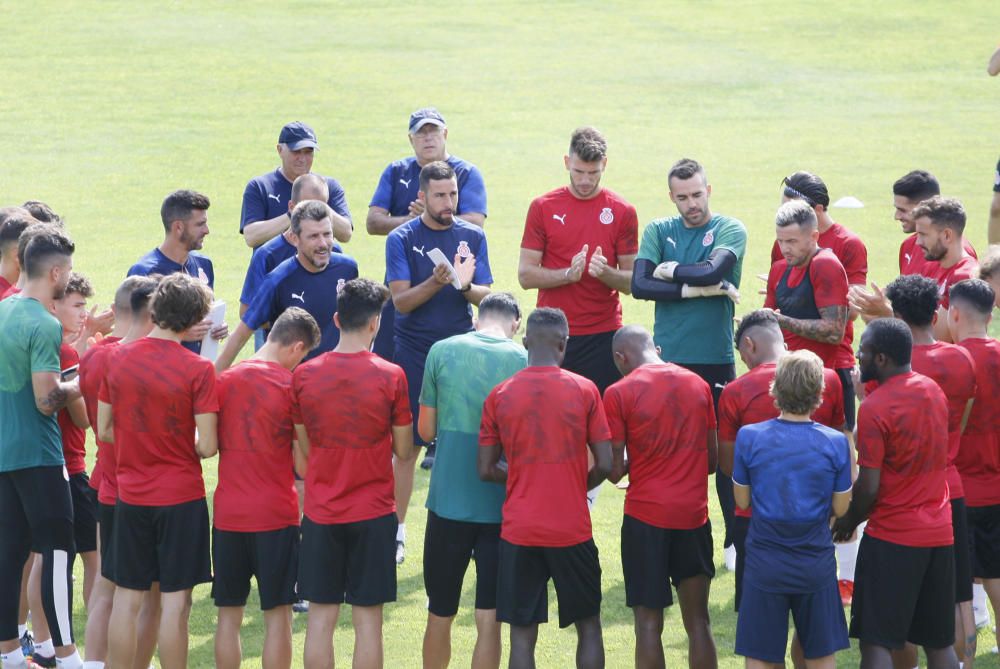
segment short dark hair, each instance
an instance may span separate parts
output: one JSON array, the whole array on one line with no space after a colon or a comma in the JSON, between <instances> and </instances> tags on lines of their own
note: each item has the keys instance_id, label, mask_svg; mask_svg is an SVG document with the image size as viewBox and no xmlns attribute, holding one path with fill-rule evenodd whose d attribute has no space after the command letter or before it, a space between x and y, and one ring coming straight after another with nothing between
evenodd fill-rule
<instances>
[{"instance_id":1,"label":"short dark hair","mask_svg":"<svg viewBox=\"0 0 1000 669\"><path fill-rule=\"evenodd\" d=\"M576 156L585 162L590 163L599 161L607 157L607 141L603 134L593 126L583 126L574 130L572 134L568 154Z\"/></svg>"},{"instance_id":2,"label":"short dark hair","mask_svg":"<svg viewBox=\"0 0 1000 669\"><path fill-rule=\"evenodd\" d=\"M131 315L134 319L138 315L146 313L149 309L152 297L162 279L162 275L152 275L141 277L129 277L139 279L133 286L128 299L128 304Z\"/></svg>"},{"instance_id":3,"label":"short dark hair","mask_svg":"<svg viewBox=\"0 0 1000 669\"><path fill-rule=\"evenodd\" d=\"M75 245L62 228L52 224L41 223L29 226L22 234L22 238L28 235L22 254L21 243L19 239L19 256L21 260L22 270L26 272L28 279L40 278L49 268L52 260L70 258L75 250Z\"/></svg>"},{"instance_id":4,"label":"short dark hair","mask_svg":"<svg viewBox=\"0 0 1000 669\"><path fill-rule=\"evenodd\" d=\"M289 307L275 320L268 335L268 341L272 341L281 346L290 346L297 342L303 342L307 351L311 351L319 345L322 335L319 327L314 317L305 310L299 307Z\"/></svg>"},{"instance_id":5,"label":"short dark hair","mask_svg":"<svg viewBox=\"0 0 1000 669\"><path fill-rule=\"evenodd\" d=\"M187 220L194 210L204 211L210 208L210 201L207 196L191 190L182 189L173 192L166 197L161 206L161 219L166 232L170 231L172 222L178 220Z\"/></svg>"},{"instance_id":6,"label":"short dark hair","mask_svg":"<svg viewBox=\"0 0 1000 669\"><path fill-rule=\"evenodd\" d=\"M205 284L183 272L177 272L163 278L154 291L150 307L152 322L162 328L177 333L183 332L203 320L208 313L212 302L212 294Z\"/></svg>"},{"instance_id":7,"label":"short dark hair","mask_svg":"<svg viewBox=\"0 0 1000 669\"><path fill-rule=\"evenodd\" d=\"M64 294L67 295L71 293L75 293L80 295L85 298L91 298L94 293L93 287L88 278L81 274L76 272L71 272Z\"/></svg>"},{"instance_id":8,"label":"short dark hair","mask_svg":"<svg viewBox=\"0 0 1000 669\"><path fill-rule=\"evenodd\" d=\"M300 202L302 191L306 188L310 186L321 189L327 193L327 200L329 197L329 186L324 178L312 172L298 176L295 180L292 185L290 200L294 202Z\"/></svg>"},{"instance_id":9,"label":"short dark hair","mask_svg":"<svg viewBox=\"0 0 1000 669\"><path fill-rule=\"evenodd\" d=\"M934 226L948 227L958 235L963 234L966 224L966 214L964 208L959 200L952 198L944 198L940 196L934 196L921 202L911 212L911 219L928 218Z\"/></svg>"},{"instance_id":10,"label":"short dark hair","mask_svg":"<svg viewBox=\"0 0 1000 669\"><path fill-rule=\"evenodd\" d=\"M671 167L668 173L668 187L671 180L675 178L682 181L688 180L699 174L702 176L703 181L707 181L704 168L695 160L688 158L682 158Z\"/></svg>"},{"instance_id":11,"label":"short dark hair","mask_svg":"<svg viewBox=\"0 0 1000 669\"><path fill-rule=\"evenodd\" d=\"M898 318L879 318L870 322L866 327L873 354L883 354L900 366L910 364L912 349L912 334L908 325Z\"/></svg>"},{"instance_id":12,"label":"short dark hair","mask_svg":"<svg viewBox=\"0 0 1000 669\"><path fill-rule=\"evenodd\" d=\"M777 227L785 228L794 225L807 228L816 228L818 224L816 213L806 200L794 199L780 205L777 211L776 216L775 223Z\"/></svg>"},{"instance_id":13,"label":"short dark hair","mask_svg":"<svg viewBox=\"0 0 1000 669\"><path fill-rule=\"evenodd\" d=\"M886 286L884 294L890 301L895 315L911 326L924 327L931 325L939 304L938 285L933 279L919 275L904 275L898 277Z\"/></svg>"},{"instance_id":14,"label":"short dark hair","mask_svg":"<svg viewBox=\"0 0 1000 669\"><path fill-rule=\"evenodd\" d=\"M306 200L297 204L293 210L290 217L291 222L290 227L292 233L298 236L301 232L302 220L310 220L321 221L330 217L332 211L326 202L322 202L317 200Z\"/></svg>"},{"instance_id":15,"label":"short dark hair","mask_svg":"<svg viewBox=\"0 0 1000 669\"><path fill-rule=\"evenodd\" d=\"M805 171L798 171L783 179L784 195L792 199L802 199L812 206L820 205L825 209L829 206L830 200L828 189L824 181L818 176Z\"/></svg>"},{"instance_id":16,"label":"short dark hair","mask_svg":"<svg viewBox=\"0 0 1000 669\"><path fill-rule=\"evenodd\" d=\"M960 302L969 306L980 315L987 316L991 314L995 303L995 293L991 286L985 281L981 279L965 279L952 285L949 291L949 299L950 303Z\"/></svg>"},{"instance_id":17,"label":"short dark hair","mask_svg":"<svg viewBox=\"0 0 1000 669\"><path fill-rule=\"evenodd\" d=\"M140 275L133 275L125 278L115 292L113 303L116 317L125 316L129 314L131 310L130 303L130 297L133 291L147 277Z\"/></svg>"},{"instance_id":18,"label":"short dark hair","mask_svg":"<svg viewBox=\"0 0 1000 669\"><path fill-rule=\"evenodd\" d=\"M914 170L899 178L893 185L893 195L905 197L912 202L919 202L941 194L938 180L929 172L922 170Z\"/></svg>"},{"instance_id":19,"label":"short dark hair","mask_svg":"<svg viewBox=\"0 0 1000 669\"><path fill-rule=\"evenodd\" d=\"M768 309L758 309L744 316L736 330L734 337L734 343L738 346L745 334L750 330L757 327L761 327L772 328L780 332L780 326L777 318L773 311Z\"/></svg>"},{"instance_id":20,"label":"short dark hair","mask_svg":"<svg viewBox=\"0 0 1000 669\"><path fill-rule=\"evenodd\" d=\"M31 225L38 222L27 213L10 213L0 224L0 255L2 255L6 249L17 244L22 233Z\"/></svg>"},{"instance_id":21,"label":"short dark hair","mask_svg":"<svg viewBox=\"0 0 1000 669\"><path fill-rule=\"evenodd\" d=\"M434 161L424 166L419 173L419 190L426 193L431 181L437 181L453 179L456 175L454 170L447 162L441 161Z\"/></svg>"},{"instance_id":22,"label":"short dark hair","mask_svg":"<svg viewBox=\"0 0 1000 669\"><path fill-rule=\"evenodd\" d=\"M478 315L480 319L493 315L503 318L504 317L515 319L520 319L522 314L519 304L515 296L509 292L491 292L485 297L481 301L478 308Z\"/></svg>"},{"instance_id":23,"label":"short dark hair","mask_svg":"<svg viewBox=\"0 0 1000 669\"><path fill-rule=\"evenodd\" d=\"M568 335L569 328L567 319L562 309L547 307L536 308L527 318L526 334L536 329L550 329Z\"/></svg>"},{"instance_id":24,"label":"short dark hair","mask_svg":"<svg viewBox=\"0 0 1000 669\"><path fill-rule=\"evenodd\" d=\"M371 318L379 314L390 296L388 289L383 284L364 278L357 278L346 282L337 294L337 315L342 331L356 331L366 326Z\"/></svg>"},{"instance_id":25,"label":"short dark hair","mask_svg":"<svg viewBox=\"0 0 1000 669\"><path fill-rule=\"evenodd\" d=\"M37 200L29 200L21 205L31 216L40 222L47 223L51 223L60 226L64 225L62 217L55 213L48 204Z\"/></svg>"}]
</instances>

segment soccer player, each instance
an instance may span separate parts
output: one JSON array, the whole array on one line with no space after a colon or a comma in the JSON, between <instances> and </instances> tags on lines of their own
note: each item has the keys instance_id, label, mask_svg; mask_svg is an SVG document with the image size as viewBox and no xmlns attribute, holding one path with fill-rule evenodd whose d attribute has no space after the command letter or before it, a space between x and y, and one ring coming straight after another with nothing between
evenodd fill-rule
<instances>
[{"instance_id":1,"label":"soccer player","mask_svg":"<svg viewBox=\"0 0 1000 669\"><path fill-rule=\"evenodd\" d=\"M708 609L710 583L715 574L710 523L708 516L708 478L717 468L716 422L712 392L707 383L693 372L661 360L651 335L642 326L628 325L616 332L613 342L613 357L624 378L608 388L603 398L611 434L613 463L609 479L616 483L628 470L630 482L626 495L621 535L621 553L627 604L634 612L636 644L635 661L636 667L663 667L663 609L672 604L671 582L677 590L683 622L688 638L688 664L694 669L717 667L717 658Z\"/></svg>"},{"instance_id":2,"label":"soccer player","mask_svg":"<svg viewBox=\"0 0 1000 669\"><path fill-rule=\"evenodd\" d=\"M424 204L423 213L392 231L386 241L387 279L396 311L393 361L406 372L414 426L418 422L420 393L426 357L433 343L451 336L472 331L472 305L477 305L489 292L493 279L490 269L486 239L481 227L464 221L455 215L459 205L458 179L454 169L444 161L427 163L420 171L418 199ZM405 517L412 492L417 453L415 448L406 458L394 457L396 509L400 524L397 534L397 564L405 559ZM446 264L433 262L427 254L437 248L455 267L452 275ZM428 445L415 433L415 444Z\"/></svg>"},{"instance_id":3,"label":"soccer player","mask_svg":"<svg viewBox=\"0 0 1000 669\"><path fill-rule=\"evenodd\" d=\"M382 285L366 279L355 279L344 284L335 317L342 334L336 349L296 368L292 380L293 416L299 448L307 460L305 510L298 572L299 594L310 603L304 655L306 669L325 669L333 664L333 636L342 603L351 604L355 635L354 668L383 666L382 620L384 604L396 600L395 532L397 527L391 454L406 458L412 448L412 429L406 377L402 369L370 352L388 290Z\"/></svg>"},{"instance_id":4,"label":"soccer player","mask_svg":"<svg viewBox=\"0 0 1000 669\"><path fill-rule=\"evenodd\" d=\"M866 396L859 409L857 431L859 475L853 487L850 507L845 515L837 519L833 527L835 541L847 540L866 517L869 521L860 543L849 634L859 639L863 667L892 667L891 651L910 642L924 647L930 669L959 666L954 649L955 574L952 524L947 482L948 434L948 401L936 382L911 370L912 335L904 322L896 319L875 319L862 334L858 356L862 383L878 381L878 389Z\"/></svg>"},{"instance_id":5,"label":"soccer player","mask_svg":"<svg viewBox=\"0 0 1000 669\"><path fill-rule=\"evenodd\" d=\"M978 277L988 283L993 290L997 298L995 302L1000 302L1000 247L990 251L989 255L980 262Z\"/></svg>"},{"instance_id":6,"label":"soccer player","mask_svg":"<svg viewBox=\"0 0 1000 669\"><path fill-rule=\"evenodd\" d=\"M29 552L40 553L43 567L42 608L50 624L54 651L62 666L75 669L83 665L73 641L72 620L72 565L75 554L73 534L73 511L70 487L64 475L64 457L56 413L79 397L78 381L61 382L59 354L63 328L51 313L55 300L64 294L72 268L73 242L57 227L46 225L38 229L23 253L23 292L0 303L0 359L5 361L0 367L0 447L0 546L0 661L6 669L27 667L18 636L19 608L22 575Z\"/></svg>"},{"instance_id":7,"label":"soccer player","mask_svg":"<svg viewBox=\"0 0 1000 669\"><path fill-rule=\"evenodd\" d=\"M484 227L487 214L487 197L484 180L478 168L471 163L448 153L446 146L448 130L445 120L436 108L429 107L416 110L410 115L408 123L408 139L415 154L389 164L382 173L370 203L366 223L368 233L372 235L388 235L391 231L423 213L425 204L419 199L419 175L422 168L431 162L444 161L454 169L459 189L459 202L455 211L465 222ZM393 360L393 350L395 309L390 300L386 306L382 316L382 324L373 349L375 353L388 360Z\"/></svg>"},{"instance_id":8,"label":"soccer player","mask_svg":"<svg viewBox=\"0 0 1000 669\"><path fill-rule=\"evenodd\" d=\"M843 432L815 423L810 416L821 406L824 385L823 364L815 353L805 350L785 354L777 361L771 393L781 412L777 418L740 428L736 440L733 476L735 500L741 509L754 508L746 543L746 569L736 633L736 653L747 657L747 667L784 665L789 612L808 667L835 667L834 652L849 647L847 628L837 586L836 562L829 527L830 515L842 516L851 499L851 460L848 442Z\"/></svg>"},{"instance_id":9,"label":"soccer player","mask_svg":"<svg viewBox=\"0 0 1000 669\"><path fill-rule=\"evenodd\" d=\"M17 253L18 241L21 233L35 221L19 208L10 207L3 210L0 215L3 219L0 223L0 296L17 284L21 272L21 268Z\"/></svg>"},{"instance_id":10,"label":"soccer player","mask_svg":"<svg viewBox=\"0 0 1000 669\"><path fill-rule=\"evenodd\" d=\"M955 462L976 393L976 367L970 354L963 347L936 341L933 334L939 299L937 284L929 278L917 275L905 275L897 278L886 287L885 294L890 301L896 318L903 320L909 326L913 340L911 367L913 371L933 379L941 388L948 400L948 464L947 473L955 548L956 600L956 652L964 665L970 667L975 660L976 634L972 608L972 572L964 486ZM912 667L917 665L916 647L909 645L905 666Z\"/></svg>"},{"instance_id":11,"label":"soccer player","mask_svg":"<svg viewBox=\"0 0 1000 669\"><path fill-rule=\"evenodd\" d=\"M738 219L710 212L709 202L712 190L702 165L686 158L674 163L668 174L669 195L678 212L677 216L653 220L644 231L633 275L632 295L638 299L655 300L654 339L664 360L683 366L701 376L711 387L716 405L723 386L736 377L732 343L734 306L737 301L747 237L745 226ZM731 482L727 475L716 472L716 490L723 512L727 565L736 560L731 534L734 505Z\"/></svg>"},{"instance_id":12,"label":"soccer player","mask_svg":"<svg viewBox=\"0 0 1000 669\"><path fill-rule=\"evenodd\" d=\"M251 179L246 186L243 197L240 224L240 231L247 245L252 249L256 248L285 231L291 224L291 209L289 205L293 183L298 177L311 172L315 152L318 148L318 141L314 130L307 124L297 121L285 125L280 132L276 149L282 164L272 172ZM332 208L331 219L335 238L342 242L349 241L354 230L344 191L340 184L333 178L323 177L328 186L328 197L323 200Z\"/></svg>"},{"instance_id":13,"label":"soccer player","mask_svg":"<svg viewBox=\"0 0 1000 669\"><path fill-rule=\"evenodd\" d=\"M976 390L975 399L955 462L963 484L968 515L968 530L971 536L973 576L981 581L996 613L1000 607L1000 478L1000 344L987 333L996 296L988 284L980 279L959 281L951 289L947 324L954 341L970 353L975 363L976 375ZM965 633L972 637L975 633L974 629Z\"/></svg>"},{"instance_id":14,"label":"soccer player","mask_svg":"<svg viewBox=\"0 0 1000 669\"><path fill-rule=\"evenodd\" d=\"M358 277L358 264L348 256L333 252L332 211L324 202L309 200L300 203L292 214L291 230L297 251L295 256L284 261L268 274L253 298L252 303L216 360L216 366L219 371L227 369L256 329L264 327L266 331L284 310L292 306L299 306L311 314L319 325L322 335L320 344L307 355L308 360L337 346L339 332L332 319L337 308L338 292L345 282Z\"/></svg>"},{"instance_id":15,"label":"soccer player","mask_svg":"<svg viewBox=\"0 0 1000 669\"><path fill-rule=\"evenodd\" d=\"M207 210L211 204L207 196L188 190L179 190L167 195L161 206L161 218L165 231L164 242L140 258L128 271L127 276L159 274L164 276L179 272L196 278L210 289L214 289L214 270L211 260L196 251L202 248L205 236L209 234ZM220 340L228 336L228 325L224 323L214 326L207 318L183 334L182 345L195 353L200 353L202 340L209 333L213 339Z\"/></svg>"},{"instance_id":16,"label":"soccer player","mask_svg":"<svg viewBox=\"0 0 1000 669\"><path fill-rule=\"evenodd\" d=\"M598 389L593 382L560 368L568 345L569 325L560 309L538 308L528 318L525 339L529 366L492 390L484 405L479 443L478 470L482 480L506 483L499 557L497 596L497 621L510 623L510 669L535 667L534 652L539 623L547 622L547 582L553 579L558 599L560 628L575 625L577 633L576 665L579 669L604 667L604 651L600 619L601 571L585 494L606 479L611 467L610 433ZM595 463L588 473L588 451L592 454ZM506 456L506 467L501 463L501 455Z\"/></svg>"},{"instance_id":17,"label":"soccer player","mask_svg":"<svg viewBox=\"0 0 1000 669\"><path fill-rule=\"evenodd\" d=\"M734 446L739 429L747 425L776 418L781 413L770 393L779 359L787 353L782 333L775 314L768 310L760 309L743 316L735 335L736 348L749 371L726 385L721 394L718 411L719 468L728 476L732 475ZM838 430L843 430L845 426L843 395L838 374L833 370L824 368L821 403L811 416L816 423ZM733 526L733 537L736 550L734 606L739 611L746 557L745 543L753 510L736 508ZM801 649L793 647L793 658Z\"/></svg>"},{"instance_id":18,"label":"soccer player","mask_svg":"<svg viewBox=\"0 0 1000 669\"><path fill-rule=\"evenodd\" d=\"M62 229L60 225L52 224L46 224L36 223L32 217L28 226L24 228L17 240L17 262L19 267L23 268L25 263L25 253L28 245L35 235L43 233L52 229ZM24 285L27 281L27 275L22 271L19 275L18 279L0 296L0 300L5 299L22 291Z\"/></svg>"},{"instance_id":19,"label":"soccer player","mask_svg":"<svg viewBox=\"0 0 1000 669\"><path fill-rule=\"evenodd\" d=\"M421 391L418 430L425 442L437 439L437 455L431 475L426 505L428 512L424 543L423 572L428 601L428 616L423 647L424 668L442 669L449 664L451 652L451 629L459 604L464 577L471 557L476 561L475 620L478 634L472 662L474 669L498 668L501 654L500 625L496 618L497 573L503 485L481 481L477 474L478 439L483 403L491 390L527 365L526 350L510 340L521 324L521 309L511 293L490 293L480 303L474 332L450 337L433 345L428 354Z\"/></svg>"},{"instance_id":20,"label":"soccer player","mask_svg":"<svg viewBox=\"0 0 1000 669\"><path fill-rule=\"evenodd\" d=\"M848 280L843 266L833 252L818 245L819 232L816 212L806 201L799 199L786 202L779 207L775 220L777 241L783 258L772 264L768 277L764 307L773 310L784 333L787 346L791 350L808 349L819 355L825 367L833 369L844 337L848 318Z\"/></svg>"},{"instance_id":21,"label":"soccer player","mask_svg":"<svg viewBox=\"0 0 1000 669\"><path fill-rule=\"evenodd\" d=\"M569 149L563 160L571 183L535 198L529 206L522 238L518 271L519 286L527 290L538 289L537 306L559 308L565 313L569 323L570 335L563 364L564 368L592 380L601 392L621 377L612 357L611 342L614 334L622 325L622 309L619 293L630 293L633 266L638 249L638 225L635 207L600 183L607 164L607 142L602 133L593 127L580 127L572 133Z\"/></svg>"},{"instance_id":22,"label":"soccer player","mask_svg":"<svg viewBox=\"0 0 1000 669\"><path fill-rule=\"evenodd\" d=\"M251 358L223 372L218 378L219 418L219 469L214 501L212 552L214 568L212 596L219 612L215 641L216 666L225 669L239 668L241 661L240 629L252 577L256 577L265 629L262 660L264 669L289 669L292 661L291 606L295 599L299 538L299 504L293 477L292 371L320 341L320 329L311 315L299 307L290 307L276 319L264 346Z\"/></svg>"},{"instance_id":23,"label":"soccer player","mask_svg":"<svg viewBox=\"0 0 1000 669\"><path fill-rule=\"evenodd\" d=\"M193 586L211 581L208 514L200 458L212 457L217 451L217 401L214 365L180 345L184 332L205 319L213 297L206 284L180 271L161 279L151 300L150 313L155 326L148 336L116 348L99 395L97 432L101 440L114 445L118 494L112 538L113 580L116 586L109 630L109 666L131 667L136 653L136 619L146 591L159 581L162 614L158 640L160 664L166 669L186 667L188 651L188 624Z\"/></svg>"}]
</instances>

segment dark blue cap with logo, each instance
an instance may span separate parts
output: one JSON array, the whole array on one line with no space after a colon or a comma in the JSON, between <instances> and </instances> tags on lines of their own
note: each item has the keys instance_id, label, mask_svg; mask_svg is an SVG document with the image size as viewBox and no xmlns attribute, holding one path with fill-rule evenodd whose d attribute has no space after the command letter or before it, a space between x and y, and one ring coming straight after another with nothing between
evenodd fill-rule
<instances>
[{"instance_id":1,"label":"dark blue cap with logo","mask_svg":"<svg viewBox=\"0 0 1000 669\"><path fill-rule=\"evenodd\" d=\"M409 133L415 133L426 124L433 124L443 128L446 127L445 120L435 107L429 107L420 109L412 113L409 120Z\"/></svg>"},{"instance_id":2,"label":"dark blue cap with logo","mask_svg":"<svg viewBox=\"0 0 1000 669\"><path fill-rule=\"evenodd\" d=\"M282 129L279 136L278 142L286 145L289 149L293 151L305 148L318 148L318 143L315 132L309 125L298 121L286 124Z\"/></svg>"}]
</instances>

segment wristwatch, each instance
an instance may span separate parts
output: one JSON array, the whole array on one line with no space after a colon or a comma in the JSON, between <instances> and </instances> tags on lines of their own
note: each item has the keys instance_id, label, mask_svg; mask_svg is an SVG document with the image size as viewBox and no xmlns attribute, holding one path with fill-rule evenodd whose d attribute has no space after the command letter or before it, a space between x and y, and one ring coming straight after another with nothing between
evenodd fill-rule
<instances>
[{"instance_id":1,"label":"wristwatch","mask_svg":"<svg viewBox=\"0 0 1000 669\"><path fill-rule=\"evenodd\" d=\"M460 289L459 290L460 293L466 293L470 291L472 287L471 281L468 285Z\"/></svg>"}]
</instances>

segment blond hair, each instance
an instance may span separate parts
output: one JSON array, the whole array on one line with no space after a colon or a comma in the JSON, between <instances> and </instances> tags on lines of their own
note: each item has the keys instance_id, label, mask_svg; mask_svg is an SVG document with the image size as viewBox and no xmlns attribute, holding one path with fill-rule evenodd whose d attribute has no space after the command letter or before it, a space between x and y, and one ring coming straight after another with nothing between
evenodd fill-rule
<instances>
[{"instance_id":1,"label":"blond hair","mask_svg":"<svg viewBox=\"0 0 1000 669\"><path fill-rule=\"evenodd\" d=\"M814 353L807 350L800 350L784 355L778 360L774 379L770 388L770 393L779 409L785 413L797 415L809 415L821 404L824 387L824 374L822 360Z\"/></svg>"}]
</instances>

